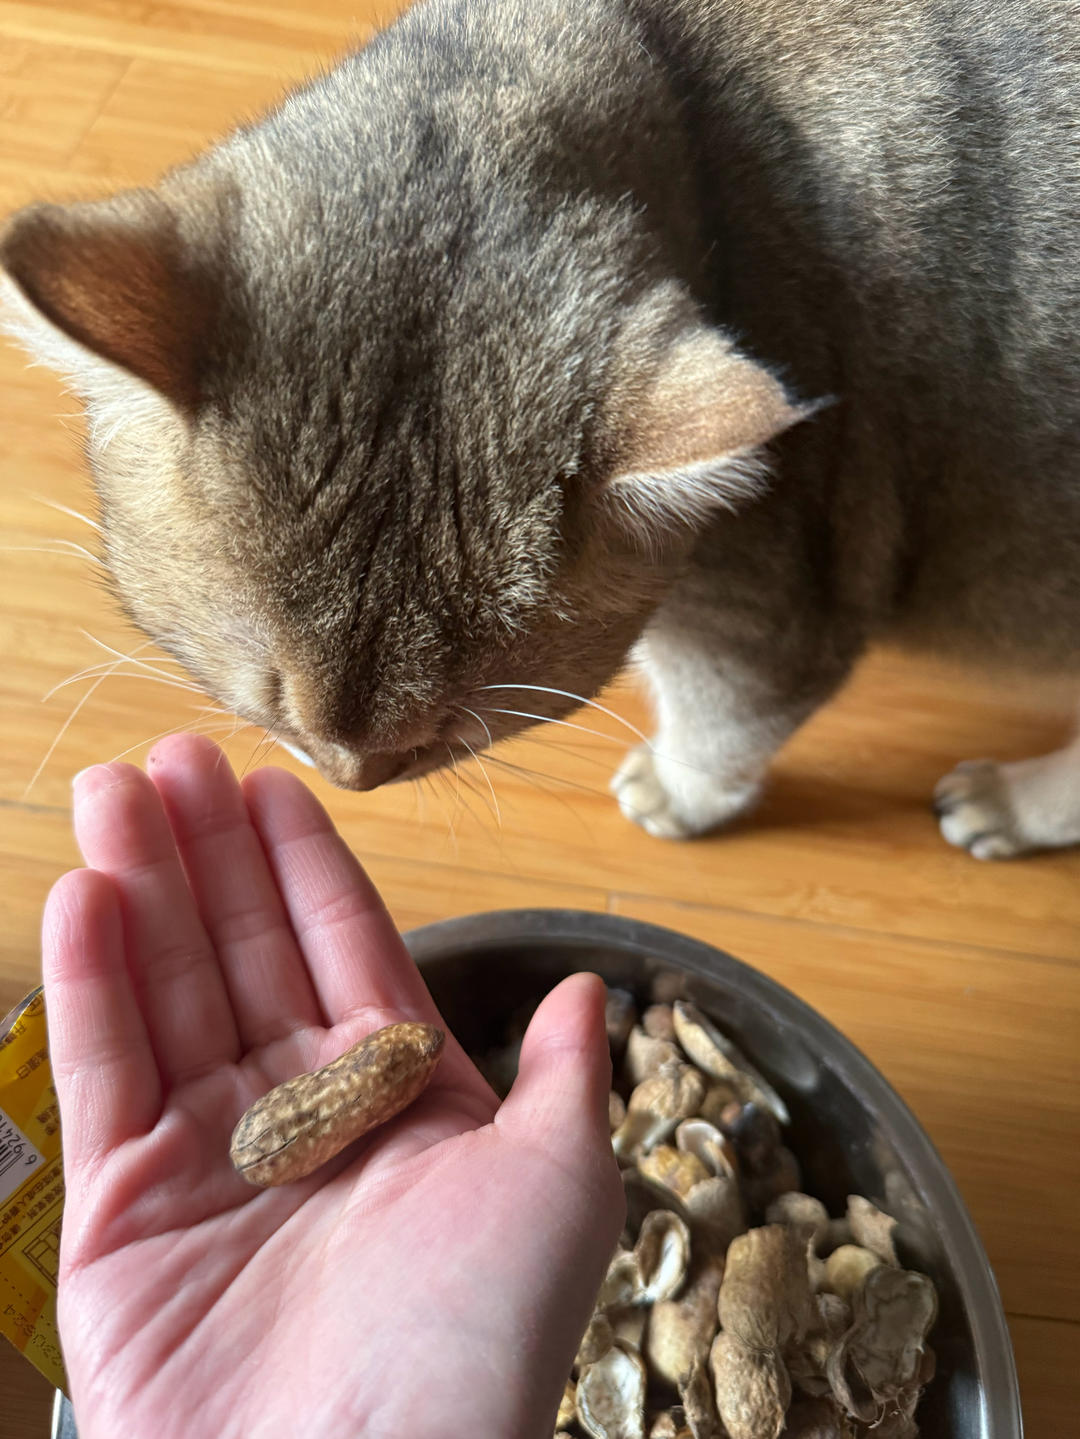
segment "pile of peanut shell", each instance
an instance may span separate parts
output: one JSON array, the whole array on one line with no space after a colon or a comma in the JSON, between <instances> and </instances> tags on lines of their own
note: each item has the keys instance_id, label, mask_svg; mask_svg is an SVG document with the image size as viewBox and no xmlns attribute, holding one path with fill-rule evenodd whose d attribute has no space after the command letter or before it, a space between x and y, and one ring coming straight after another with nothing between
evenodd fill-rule
<instances>
[{"instance_id":1,"label":"pile of peanut shell","mask_svg":"<svg viewBox=\"0 0 1080 1439\"><path fill-rule=\"evenodd\" d=\"M782 1099L701 1010L680 998L639 1008L628 991L609 989L607 1014L615 1077L610 1103L611 1137L627 1191L627 1226L609 1266L558 1411L554 1439L896 1439L916 1439L915 1408L934 1371L934 1354L925 1341L937 1315L937 1293L926 1275L901 1268L893 1243L894 1221L863 1197L850 1196L844 1217L830 1218L822 1202L800 1191L800 1165L782 1138L789 1117ZM513 1077L524 1019L519 1015L506 1044L478 1061L497 1089L506 1092Z\"/></svg>"}]
</instances>

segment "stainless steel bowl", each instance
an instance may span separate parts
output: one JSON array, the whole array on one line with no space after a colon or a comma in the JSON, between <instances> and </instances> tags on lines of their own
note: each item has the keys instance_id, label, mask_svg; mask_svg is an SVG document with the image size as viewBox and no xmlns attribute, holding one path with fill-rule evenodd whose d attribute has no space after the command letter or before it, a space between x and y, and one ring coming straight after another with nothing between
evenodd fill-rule
<instances>
[{"instance_id":1,"label":"stainless steel bowl","mask_svg":"<svg viewBox=\"0 0 1080 1439\"><path fill-rule=\"evenodd\" d=\"M898 1239L903 1262L930 1275L938 1288L941 1312L931 1337L939 1369L918 1413L924 1439L1022 1439L1022 1422L1012 1349L998 1290L979 1237L944 1163L909 1109L882 1076L842 1034L788 990L725 953L665 929L619 917L565 910L524 910L492 913L438 923L411 932L405 938L447 1023L467 1049L480 1050L498 1042L505 1019L519 1005L540 996L567 974L589 968L611 983L644 993L655 975L668 971L681 992L707 1010L781 1092L792 1114L791 1144L803 1164L806 1186L839 1214L849 1193L863 1194L899 1220Z\"/></svg>"}]
</instances>

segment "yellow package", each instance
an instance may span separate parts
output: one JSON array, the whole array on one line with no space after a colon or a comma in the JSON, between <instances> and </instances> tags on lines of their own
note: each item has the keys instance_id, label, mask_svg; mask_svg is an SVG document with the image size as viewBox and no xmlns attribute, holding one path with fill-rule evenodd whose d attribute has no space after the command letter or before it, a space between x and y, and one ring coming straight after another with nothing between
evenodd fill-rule
<instances>
[{"instance_id":1,"label":"yellow package","mask_svg":"<svg viewBox=\"0 0 1080 1439\"><path fill-rule=\"evenodd\" d=\"M0 1332L59 1389L67 1389L56 1324L56 1298L60 1229L64 1199L59 1112L48 1056L44 1001L39 988L0 1024Z\"/></svg>"}]
</instances>

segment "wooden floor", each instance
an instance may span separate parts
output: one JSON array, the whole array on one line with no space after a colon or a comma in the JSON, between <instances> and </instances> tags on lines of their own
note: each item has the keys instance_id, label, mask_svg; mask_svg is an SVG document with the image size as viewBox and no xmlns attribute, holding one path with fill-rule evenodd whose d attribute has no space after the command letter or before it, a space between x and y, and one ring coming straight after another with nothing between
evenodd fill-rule
<instances>
[{"instance_id":1,"label":"wooden floor","mask_svg":"<svg viewBox=\"0 0 1080 1439\"><path fill-rule=\"evenodd\" d=\"M469 911L526 905L576 906L651 919L712 941L760 967L816 1006L863 1048L913 1106L953 1170L993 1260L1013 1329L1030 1439L1062 1439L1076 1431L1075 1375L1080 1348L1080 854L1049 856L1003 866L981 865L941 843L926 802L934 781L960 758L1031 755L1058 738L1061 720L1016 686L997 693L957 674L882 655L870 660L843 697L805 729L780 760L768 802L739 833L669 848L625 823L606 793L606 780L628 736L616 723L589 713L580 722L601 735L552 728L503 752L519 771L494 766L458 792L450 782L439 799L400 789L366 796L319 790L405 927ZM197 721L198 696L133 677L59 684L138 642L117 616L91 566L69 551L69 542L93 546L94 532L55 505L93 513L80 459L77 408L49 375L0 346L0 857L0 1013L38 980L38 913L50 882L77 859L68 822L69 778L84 765L126 753L141 758L151 735ZM82 196L149 179L368 32L395 7L356 0L0 0L0 212L34 198ZM0 1401L5 1439L37 1439L47 1433L48 1391L0 1341ZM644 707L627 682L611 701L632 723L645 724ZM228 746L238 766L266 759L247 730Z\"/></svg>"}]
</instances>

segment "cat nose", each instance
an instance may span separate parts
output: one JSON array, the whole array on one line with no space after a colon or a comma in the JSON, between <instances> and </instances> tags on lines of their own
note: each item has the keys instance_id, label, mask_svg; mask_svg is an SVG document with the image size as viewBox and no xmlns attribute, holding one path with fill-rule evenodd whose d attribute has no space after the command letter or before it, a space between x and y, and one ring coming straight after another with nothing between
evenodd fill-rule
<instances>
[{"instance_id":1,"label":"cat nose","mask_svg":"<svg viewBox=\"0 0 1080 1439\"><path fill-rule=\"evenodd\" d=\"M313 747L314 760L323 776L337 787L360 791L370 791L390 781L405 769L410 759L409 753L366 753L351 752L340 745Z\"/></svg>"},{"instance_id":2,"label":"cat nose","mask_svg":"<svg viewBox=\"0 0 1080 1439\"><path fill-rule=\"evenodd\" d=\"M408 754L393 753L381 754L376 753L364 756L360 761L358 782L352 787L365 791L373 789L393 779L405 769L409 761Z\"/></svg>"},{"instance_id":3,"label":"cat nose","mask_svg":"<svg viewBox=\"0 0 1080 1439\"><path fill-rule=\"evenodd\" d=\"M323 777L339 788L368 791L392 780L408 766L411 756L407 746L413 742L406 735L400 748L392 751L368 750L358 738L350 735L347 724L334 722L325 705L313 702L311 686L304 687L303 677L282 668L281 683L285 714L290 732L300 738L302 749L279 737L279 742L299 759L318 768Z\"/></svg>"}]
</instances>

